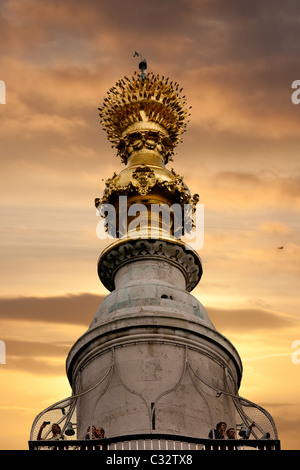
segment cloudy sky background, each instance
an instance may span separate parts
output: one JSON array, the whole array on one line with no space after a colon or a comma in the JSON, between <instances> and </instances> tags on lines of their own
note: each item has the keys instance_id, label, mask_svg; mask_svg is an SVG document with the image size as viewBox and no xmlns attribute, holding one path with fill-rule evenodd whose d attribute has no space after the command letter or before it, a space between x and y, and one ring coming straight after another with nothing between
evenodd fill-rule
<instances>
[{"instance_id":1,"label":"cloudy sky background","mask_svg":"<svg viewBox=\"0 0 300 470\"><path fill-rule=\"evenodd\" d=\"M169 77L181 85L192 109L189 125L171 165L184 179L193 194L198 193L205 210L205 240L201 255L204 272L201 282L193 292L205 306L218 330L230 340L240 353L244 368L240 394L266 408L275 419L283 449L300 449L300 440L295 433L300 419L300 365L292 362L293 342L300 339L299 285L300 275L300 173L299 152L300 107L291 103L292 81L299 79L300 7L296 0L162 0L97 0L77 1L1 0L0 5L0 28L1 34L0 79L6 82L6 105L0 105L1 210L0 339L6 343L6 364L0 364L0 449L26 449L31 425L36 415L49 405L72 394L65 373L65 360L71 346L87 329L100 302L107 293L97 277L97 258L108 242L97 239L94 198L102 195L104 180L123 168L99 124L98 109L107 91L123 75L131 76L138 67L138 60L132 56L136 49L147 59L149 71Z\"/></svg>"}]
</instances>

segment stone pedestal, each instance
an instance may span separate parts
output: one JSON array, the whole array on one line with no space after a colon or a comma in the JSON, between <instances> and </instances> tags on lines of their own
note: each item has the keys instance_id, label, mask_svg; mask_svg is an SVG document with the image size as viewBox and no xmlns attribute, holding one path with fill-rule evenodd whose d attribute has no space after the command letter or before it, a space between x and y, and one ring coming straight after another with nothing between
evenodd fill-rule
<instances>
[{"instance_id":1,"label":"stone pedestal","mask_svg":"<svg viewBox=\"0 0 300 470\"><path fill-rule=\"evenodd\" d=\"M133 240L116 242L101 255L99 262L99 277L112 292L101 303L88 330L72 347L67 360L68 377L75 394L81 394L77 404L77 434L79 439L84 437L88 426L92 425L104 427L107 437L144 433L166 433L207 438L210 430L220 421L226 421L230 427L235 425L235 410L231 399L217 393L222 390L237 395L242 373L242 366L238 353L229 341L216 330L203 306L189 291L193 289L201 277L202 269L200 260L195 252L184 249L180 242L155 240Z\"/></svg>"}]
</instances>

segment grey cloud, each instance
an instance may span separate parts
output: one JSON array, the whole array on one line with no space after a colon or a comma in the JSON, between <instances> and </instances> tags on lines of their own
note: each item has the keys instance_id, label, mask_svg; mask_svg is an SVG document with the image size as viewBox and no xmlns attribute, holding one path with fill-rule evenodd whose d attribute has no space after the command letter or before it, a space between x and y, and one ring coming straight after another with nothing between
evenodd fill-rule
<instances>
[{"instance_id":1,"label":"grey cloud","mask_svg":"<svg viewBox=\"0 0 300 470\"><path fill-rule=\"evenodd\" d=\"M7 357L7 362L4 367L9 370L26 372L32 374L42 376L61 376L65 374L65 360L61 359L61 363L54 364L49 361L46 362L38 358L30 357Z\"/></svg>"},{"instance_id":2,"label":"grey cloud","mask_svg":"<svg viewBox=\"0 0 300 470\"><path fill-rule=\"evenodd\" d=\"M287 177L277 173L268 171L257 173L234 171L224 171L216 174L215 177L216 182L243 185L251 186L255 189L263 189L266 191L272 188L276 188L279 194L283 195L289 195L295 198L300 198L300 175L295 174Z\"/></svg>"},{"instance_id":3,"label":"grey cloud","mask_svg":"<svg viewBox=\"0 0 300 470\"><path fill-rule=\"evenodd\" d=\"M31 297L5 298L0 299L0 319L19 320L37 322L66 323L80 325L88 325L91 321L100 303L104 297L103 295L84 294L49 297Z\"/></svg>"},{"instance_id":4,"label":"grey cloud","mask_svg":"<svg viewBox=\"0 0 300 470\"><path fill-rule=\"evenodd\" d=\"M7 299L4 298L0 299L0 319L19 320L35 322L69 323L76 325L88 325L102 300L106 296L84 293L82 294L40 298L36 297L23 297ZM250 331L261 329L271 329L289 328L295 326L296 322L291 318L260 308L238 309L223 309L212 307L206 309L217 327L233 330L241 330L246 328ZM45 348L45 353L49 352L50 345L40 346L37 342L36 347L40 350L41 347ZM25 347L27 344L21 345L17 343L13 345L15 349L19 346ZM59 351L64 346L56 345Z\"/></svg>"},{"instance_id":5,"label":"grey cloud","mask_svg":"<svg viewBox=\"0 0 300 470\"><path fill-rule=\"evenodd\" d=\"M5 341L7 357L7 364L11 363L10 362L11 358L16 357L22 358L26 361L31 358L38 357L45 357L54 358L65 357L69 350L71 345L62 344L58 344L43 342L22 341L12 340Z\"/></svg>"},{"instance_id":6,"label":"grey cloud","mask_svg":"<svg viewBox=\"0 0 300 470\"><path fill-rule=\"evenodd\" d=\"M97 35L114 37L113 42L117 47L113 49L117 55L115 59L119 61L124 53L124 46L136 44L136 48L140 47L155 58L163 59L164 64L168 57L163 58L161 52L165 53L165 49L161 47L163 41L168 41L173 46L178 37L182 42L181 47L168 47L169 56L173 61L180 51L179 64L188 54L188 62L192 63L202 57L211 63L211 58L221 61L230 61L235 58L246 60L252 57L272 55L273 58L289 52L288 45L298 37L296 9L297 5L294 1L280 2L279 0L267 1L260 0L252 1L192 0L172 0L144 2L138 0L124 1L113 1L89 0L84 3L76 0L61 2L57 0L43 4L36 0L31 0L26 2L14 3L6 2L2 15L3 32L7 32L8 46L19 47L26 53L26 47L31 47L35 53L31 56L33 60L43 55L55 57L51 54L63 55L68 50L74 60L76 56L75 50L80 58L82 48L88 53L87 41L93 40ZM101 55L108 57L108 48L100 47ZM95 55L94 62L100 60ZM184 42L188 38L190 42Z\"/></svg>"},{"instance_id":7,"label":"grey cloud","mask_svg":"<svg viewBox=\"0 0 300 470\"><path fill-rule=\"evenodd\" d=\"M217 329L232 332L250 332L262 330L268 331L269 333L273 330L276 331L287 328L292 328L296 326L299 326L295 320L263 309L223 309L211 307L207 309L210 316Z\"/></svg>"},{"instance_id":8,"label":"grey cloud","mask_svg":"<svg viewBox=\"0 0 300 470\"><path fill-rule=\"evenodd\" d=\"M64 375L65 371L65 363L67 355L72 345L66 345L28 341L6 340L6 359L5 370L16 370L44 376L47 375ZM54 358L56 362L52 362Z\"/></svg>"}]
</instances>

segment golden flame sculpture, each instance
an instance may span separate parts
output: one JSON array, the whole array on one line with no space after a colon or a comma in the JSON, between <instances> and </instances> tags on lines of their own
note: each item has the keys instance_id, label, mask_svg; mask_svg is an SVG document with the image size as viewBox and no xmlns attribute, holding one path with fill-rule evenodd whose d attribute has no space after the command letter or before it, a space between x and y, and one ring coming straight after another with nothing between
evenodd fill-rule
<instances>
[{"instance_id":1,"label":"golden flame sculpture","mask_svg":"<svg viewBox=\"0 0 300 470\"><path fill-rule=\"evenodd\" d=\"M171 159L176 145L182 140L181 136L185 132L191 107L187 106L186 97L182 95L182 89L177 83L150 73L145 73L146 64L144 60L140 65L141 74L135 72L132 78L125 77L119 80L107 93L102 106L99 110L101 123L113 147L119 150L117 154L126 165L125 169L105 181L106 186L102 198L95 198L95 204L98 209L104 204L110 204L114 206L118 214L120 210L119 201L119 196L127 196L127 208L137 203L142 204L150 210L153 204L165 204L169 207L176 203L180 206L185 224L184 230L190 230L193 224L192 216L199 198L198 194L192 196L182 177L176 174L173 169L169 170L165 168L165 164ZM120 237L121 229L118 220L110 233ZM174 225L172 221L171 236L175 237ZM144 223L150 225L150 219ZM180 223L179 232L183 229Z\"/></svg>"},{"instance_id":2,"label":"golden flame sculpture","mask_svg":"<svg viewBox=\"0 0 300 470\"><path fill-rule=\"evenodd\" d=\"M182 140L181 136L185 131L190 114L186 102L186 97L182 95L182 90L177 83L150 73L141 76L135 72L132 78L125 77L119 80L114 87L110 88L104 100L103 106L99 108L101 123L113 147L117 148L122 159L126 164L128 156L126 150L129 144L130 137L134 139L134 134L138 131L145 134L150 132L150 139L159 140L163 150L165 163L173 153L174 147Z\"/></svg>"}]
</instances>

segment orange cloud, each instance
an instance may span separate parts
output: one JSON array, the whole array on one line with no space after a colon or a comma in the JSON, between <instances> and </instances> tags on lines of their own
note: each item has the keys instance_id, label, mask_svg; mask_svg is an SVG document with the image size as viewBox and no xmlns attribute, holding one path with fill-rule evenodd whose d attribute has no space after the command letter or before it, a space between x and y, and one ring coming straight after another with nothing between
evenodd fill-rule
<instances>
[{"instance_id":1,"label":"orange cloud","mask_svg":"<svg viewBox=\"0 0 300 470\"><path fill-rule=\"evenodd\" d=\"M253 2L202 0L132 1L130 7L120 0L105 2L99 0L52 2L4 0L0 12L2 51L0 61L1 79L6 82L7 103L0 107L1 135L1 254L2 264L0 302L2 333L7 341L9 362L1 370L3 387L0 413L3 426L1 446L8 449L27 445L28 431L35 416L40 410L69 393L64 370L65 352L87 326L105 293L96 274L97 257L105 245L95 237L96 220L93 202L105 188L102 180L123 169L99 125L98 110L107 91L122 75L131 75L139 66L132 53L137 49L148 59L148 70L179 81L193 110L187 131L171 166L182 175L193 193L198 193L205 208L205 241L201 254L205 273L195 292L211 314L218 328L228 334L243 357L245 370L242 388L248 398L267 403L279 424L285 448L299 447L294 431L299 413L299 369L288 362L291 339L297 339L299 292L299 239L298 235L299 203L299 108L291 103L291 83L299 78L297 61L299 28L297 10L293 2ZM87 294L62 295L66 292Z\"/></svg>"}]
</instances>

